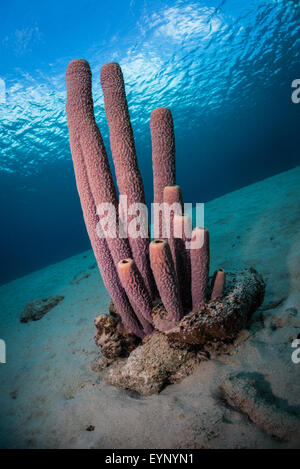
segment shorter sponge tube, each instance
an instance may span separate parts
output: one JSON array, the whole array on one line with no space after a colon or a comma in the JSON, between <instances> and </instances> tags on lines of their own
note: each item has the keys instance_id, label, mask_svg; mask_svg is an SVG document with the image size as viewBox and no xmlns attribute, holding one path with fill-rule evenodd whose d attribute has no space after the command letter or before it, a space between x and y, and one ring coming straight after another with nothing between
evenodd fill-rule
<instances>
[{"instance_id":1,"label":"shorter sponge tube","mask_svg":"<svg viewBox=\"0 0 300 469\"><path fill-rule=\"evenodd\" d=\"M173 185L171 186L165 186L163 193L163 202L167 203L169 205L173 205L174 203L179 204L180 204L182 213L183 213L183 199L181 190L179 185Z\"/></svg>"},{"instance_id":2,"label":"shorter sponge tube","mask_svg":"<svg viewBox=\"0 0 300 469\"><path fill-rule=\"evenodd\" d=\"M146 335L150 334L153 330L151 313L152 309L152 305L149 293L145 286L143 279L133 259L127 258L120 261L117 266L120 280L123 287L126 293L135 313L143 327L144 331Z\"/></svg>"},{"instance_id":3,"label":"shorter sponge tube","mask_svg":"<svg viewBox=\"0 0 300 469\"><path fill-rule=\"evenodd\" d=\"M168 241L170 248L175 269L176 273L176 257L174 233L174 215L183 215L183 202L181 190L177 184L172 186L166 186L163 193L164 211L164 226L168 235Z\"/></svg>"},{"instance_id":4,"label":"shorter sponge tube","mask_svg":"<svg viewBox=\"0 0 300 469\"><path fill-rule=\"evenodd\" d=\"M192 310L195 312L199 310L205 303L207 298L207 288L209 276L209 233L207 229L198 227L193 230L192 234L190 254L191 262L191 270Z\"/></svg>"},{"instance_id":5,"label":"shorter sponge tube","mask_svg":"<svg viewBox=\"0 0 300 469\"><path fill-rule=\"evenodd\" d=\"M173 320L177 321L181 319L183 312L174 266L169 245L165 240L158 239L150 242L150 262L152 270L160 296L163 304L168 314L167 319L172 321Z\"/></svg>"},{"instance_id":6,"label":"shorter sponge tube","mask_svg":"<svg viewBox=\"0 0 300 469\"><path fill-rule=\"evenodd\" d=\"M191 267L190 250L186 248L186 245L190 240L192 233L192 221L189 215L185 214L181 216L175 215L174 218L174 235L175 255L176 261L175 268L178 280L183 306L185 311L190 310L192 305L191 290Z\"/></svg>"},{"instance_id":7,"label":"shorter sponge tube","mask_svg":"<svg viewBox=\"0 0 300 469\"><path fill-rule=\"evenodd\" d=\"M225 287L226 277L225 271L222 269L220 269L215 272L213 279L213 284L211 296L211 300L215 300L223 296L224 291Z\"/></svg>"}]
</instances>

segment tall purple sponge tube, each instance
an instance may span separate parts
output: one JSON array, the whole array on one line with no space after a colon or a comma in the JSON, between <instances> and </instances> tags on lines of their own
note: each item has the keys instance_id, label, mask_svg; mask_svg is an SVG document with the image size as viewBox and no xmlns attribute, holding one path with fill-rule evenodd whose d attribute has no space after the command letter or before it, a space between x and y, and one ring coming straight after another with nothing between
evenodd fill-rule
<instances>
[{"instance_id":1,"label":"tall purple sponge tube","mask_svg":"<svg viewBox=\"0 0 300 469\"><path fill-rule=\"evenodd\" d=\"M112 257L105 238L99 238L97 231L98 217L96 213L96 206L90 186L80 140L80 123L77 122L78 115L74 114L68 122L69 128L70 143L77 188L81 203L84 218L91 243L105 286L108 291L123 322L134 334L141 338L145 336L144 332L134 313L119 279ZM66 76L67 86L71 84L68 75ZM67 101L67 113L71 112Z\"/></svg>"},{"instance_id":2,"label":"tall purple sponge tube","mask_svg":"<svg viewBox=\"0 0 300 469\"><path fill-rule=\"evenodd\" d=\"M125 90L123 75L119 64L112 62L104 65L101 69L100 80L104 97L105 111L109 129L111 150L114 164L118 187L120 195L127 195L129 206L136 203L140 203L145 204L145 198L142 178L138 166L133 133L130 120ZM149 262L149 242L148 238L138 237L131 237L129 234L129 241L133 257L138 268L144 280L147 289L151 298L155 296L155 286ZM131 221L132 217L128 217L128 224Z\"/></svg>"}]
</instances>

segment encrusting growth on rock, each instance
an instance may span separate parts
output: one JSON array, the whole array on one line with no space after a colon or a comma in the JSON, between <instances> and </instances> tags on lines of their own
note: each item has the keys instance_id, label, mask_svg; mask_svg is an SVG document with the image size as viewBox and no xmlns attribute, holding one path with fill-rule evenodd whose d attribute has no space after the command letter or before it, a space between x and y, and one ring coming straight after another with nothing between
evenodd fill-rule
<instances>
[{"instance_id":1,"label":"encrusting growth on rock","mask_svg":"<svg viewBox=\"0 0 300 469\"><path fill-rule=\"evenodd\" d=\"M110 383L146 394L159 391L166 383L180 379L192 370L205 343L233 340L263 299L264 282L254 270L236 275L228 273L226 277L229 283L225 285L225 272L221 269L216 272L209 287L209 232L203 227L196 227L192 232L192 220L184 211L183 198L175 176L175 141L172 115L169 109L161 107L152 112L150 122L152 146L154 202L160 205L158 227L154 227L154 240L150 241L147 221L144 216L145 198L143 183L139 168L121 68L118 63L108 63L102 66L100 80L104 97L105 112L108 124L111 150L118 188L119 200L101 134L94 117L90 66L84 59L71 61L66 72L67 98L66 108L70 145L77 187L87 230L100 272L113 303L110 316L99 315L95 318L96 334L95 339L103 354L109 360L117 360L107 375ZM115 228L115 237L106 231L110 221ZM137 236L128 228L133 224L136 228ZM114 208L115 220L110 212L110 206Z\"/></svg>"},{"instance_id":2,"label":"encrusting growth on rock","mask_svg":"<svg viewBox=\"0 0 300 469\"><path fill-rule=\"evenodd\" d=\"M179 381L191 373L199 362L218 355L231 349L233 342L239 331L244 328L249 318L262 302L264 295L264 283L260 275L253 269L247 269L237 274L230 274L225 298L221 300L210 301L199 310L196 314L191 312L176 323L168 322L168 330L163 332L165 310L160 304L153 308L153 319L156 328L161 327L161 332L155 332L132 351L126 359L117 358L104 373L104 377L107 382L119 387L132 390L146 396L159 392L168 384Z\"/></svg>"}]
</instances>

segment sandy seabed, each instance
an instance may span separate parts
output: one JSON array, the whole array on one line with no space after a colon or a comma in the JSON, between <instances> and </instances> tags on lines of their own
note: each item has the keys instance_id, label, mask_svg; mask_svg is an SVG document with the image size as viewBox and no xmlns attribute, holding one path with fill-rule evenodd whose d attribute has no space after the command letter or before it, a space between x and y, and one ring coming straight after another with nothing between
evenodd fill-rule
<instances>
[{"instance_id":1,"label":"sandy seabed","mask_svg":"<svg viewBox=\"0 0 300 469\"><path fill-rule=\"evenodd\" d=\"M7 348L7 364L0 364L0 448L254 448L273 448L300 447L299 438L291 434L286 442L278 440L251 421L247 415L231 407L221 396L219 386L228 375L243 373L253 373L267 383L269 404L278 409L280 419L280 407L297 414L300 420L300 364L293 363L291 342L300 334L300 167L293 169L224 196L206 204L205 218L211 239L212 273L217 267L229 270L252 266L262 273L266 284L265 301L253 317L247 331L242 331L238 345L233 353L200 363L193 375L164 389L159 395L144 397L107 385L99 375L91 370L91 362L100 355L93 339L94 331L93 317L108 310L109 297L100 278L92 251L88 251L4 285L0 287L0 338L5 340ZM24 324L20 322L20 314L26 302L38 298L45 298L52 295L62 295L65 299L38 321Z\"/></svg>"}]
</instances>

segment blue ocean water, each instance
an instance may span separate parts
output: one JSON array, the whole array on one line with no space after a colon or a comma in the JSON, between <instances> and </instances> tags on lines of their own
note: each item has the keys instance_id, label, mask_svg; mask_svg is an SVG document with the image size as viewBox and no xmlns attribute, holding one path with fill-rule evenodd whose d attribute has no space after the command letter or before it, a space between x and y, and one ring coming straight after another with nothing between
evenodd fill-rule
<instances>
[{"instance_id":1,"label":"blue ocean water","mask_svg":"<svg viewBox=\"0 0 300 469\"><path fill-rule=\"evenodd\" d=\"M49 2L13 0L0 3L0 152L0 195L1 217L0 246L1 269L0 282L5 282L89 248L89 243L82 217L73 174L64 106L66 99L64 73L70 60L81 57L89 60L93 73L93 87L96 117L108 150L109 143L99 79L100 67L108 61L118 61L122 66L139 161L148 203L152 202L152 170L149 122L151 111L157 106L168 106L173 114L176 137L177 182L182 188L186 202L203 202L290 168L299 164L299 122L300 104L291 103L292 81L300 77L299 63L300 43L299 2L286 0L208 0L204 1L144 0L118 0L111 2L92 0L55 0Z\"/></svg>"}]
</instances>

